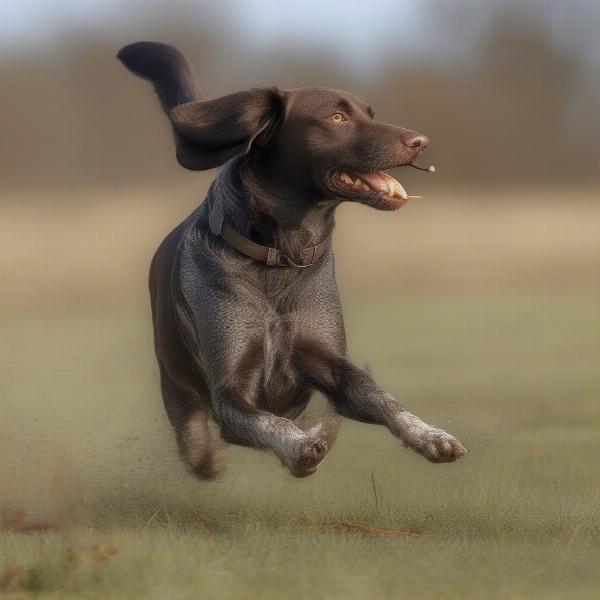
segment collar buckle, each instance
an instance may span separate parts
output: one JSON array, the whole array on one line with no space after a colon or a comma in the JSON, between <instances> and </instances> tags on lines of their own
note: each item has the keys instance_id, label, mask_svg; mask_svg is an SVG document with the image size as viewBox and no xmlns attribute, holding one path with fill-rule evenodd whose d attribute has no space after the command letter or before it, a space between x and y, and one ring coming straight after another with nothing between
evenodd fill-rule
<instances>
[{"instance_id":1,"label":"collar buckle","mask_svg":"<svg viewBox=\"0 0 600 600\"><path fill-rule=\"evenodd\" d=\"M280 252L276 249L268 246L267 251L266 264L269 266L275 266L280 264Z\"/></svg>"}]
</instances>

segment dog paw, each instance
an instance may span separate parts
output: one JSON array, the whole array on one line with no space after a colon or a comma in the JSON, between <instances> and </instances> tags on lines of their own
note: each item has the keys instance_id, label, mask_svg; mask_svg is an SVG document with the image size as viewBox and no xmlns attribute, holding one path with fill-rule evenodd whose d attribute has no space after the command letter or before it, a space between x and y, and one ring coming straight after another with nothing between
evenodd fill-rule
<instances>
[{"instance_id":1,"label":"dog paw","mask_svg":"<svg viewBox=\"0 0 600 600\"><path fill-rule=\"evenodd\" d=\"M429 427L419 438L417 443L404 445L411 448L431 462L437 463L452 462L465 455L468 451L457 438L440 429Z\"/></svg>"},{"instance_id":2,"label":"dog paw","mask_svg":"<svg viewBox=\"0 0 600 600\"><path fill-rule=\"evenodd\" d=\"M310 439L302 442L297 451L296 459L290 469L293 476L300 478L308 476L315 472L319 464L325 456L328 450L328 446L324 439Z\"/></svg>"}]
</instances>

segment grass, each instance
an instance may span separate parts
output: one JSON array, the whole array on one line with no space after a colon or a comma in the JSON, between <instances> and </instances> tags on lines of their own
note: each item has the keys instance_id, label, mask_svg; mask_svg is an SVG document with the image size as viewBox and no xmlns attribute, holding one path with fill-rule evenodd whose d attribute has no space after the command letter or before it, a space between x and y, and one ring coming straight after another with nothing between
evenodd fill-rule
<instances>
[{"instance_id":1,"label":"grass","mask_svg":"<svg viewBox=\"0 0 600 600\"><path fill-rule=\"evenodd\" d=\"M596 598L600 592L600 409L600 289L465 296L356 297L345 306L352 354L361 365L367 360L380 384L403 397L416 414L458 435L472 452L453 465L431 465L403 448L384 429L345 422L338 442L316 475L300 482L289 477L270 454L235 448L223 450L230 466L221 481L204 485L188 477L176 457L172 436L161 408L146 307L19 314L0 321L0 393L3 417L0 423L0 518L7 524L22 510L26 522L60 524L60 530L25 534L6 529L0 532L0 596L55 598L428 598ZM418 533L418 537L381 537L326 527L342 521Z\"/></svg>"}]
</instances>

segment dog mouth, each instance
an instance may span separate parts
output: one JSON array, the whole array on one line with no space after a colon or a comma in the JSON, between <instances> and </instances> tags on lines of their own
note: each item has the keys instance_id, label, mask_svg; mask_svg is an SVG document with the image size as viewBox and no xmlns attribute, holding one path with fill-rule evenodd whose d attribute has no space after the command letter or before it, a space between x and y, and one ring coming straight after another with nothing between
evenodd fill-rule
<instances>
[{"instance_id":1,"label":"dog mouth","mask_svg":"<svg viewBox=\"0 0 600 600\"><path fill-rule=\"evenodd\" d=\"M403 186L394 178L383 171L365 172L356 172L348 170L334 172L332 177L333 189L335 193L381 210L396 210L405 204L409 197Z\"/></svg>"}]
</instances>

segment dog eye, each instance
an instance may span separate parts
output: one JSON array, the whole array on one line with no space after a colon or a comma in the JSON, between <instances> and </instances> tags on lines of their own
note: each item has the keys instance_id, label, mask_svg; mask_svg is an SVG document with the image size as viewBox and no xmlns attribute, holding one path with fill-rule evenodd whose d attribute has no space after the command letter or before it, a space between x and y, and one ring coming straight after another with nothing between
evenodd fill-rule
<instances>
[{"instance_id":1,"label":"dog eye","mask_svg":"<svg viewBox=\"0 0 600 600\"><path fill-rule=\"evenodd\" d=\"M345 121L347 121L347 117L342 113L340 112L336 112L329 118L335 123L341 123Z\"/></svg>"}]
</instances>

